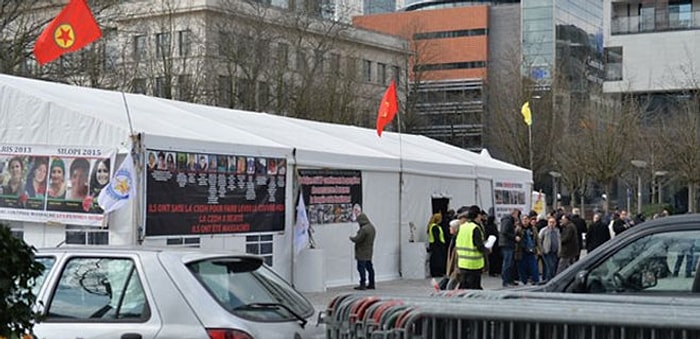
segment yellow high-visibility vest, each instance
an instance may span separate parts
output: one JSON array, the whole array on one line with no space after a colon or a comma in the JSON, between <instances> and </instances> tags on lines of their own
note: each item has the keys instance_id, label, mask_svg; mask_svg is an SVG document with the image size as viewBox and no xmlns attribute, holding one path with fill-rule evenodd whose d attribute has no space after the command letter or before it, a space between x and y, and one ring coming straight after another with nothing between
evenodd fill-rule
<instances>
[{"instance_id":1,"label":"yellow high-visibility vest","mask_svg":"<svg viewBox=\"0 0 700 339\"><path fill-rule=\"evenodd\" d=\"M429 243L434 243L435 241L434 236L432 231L434 227L437 227L439 231L439 241L444 244L445 242L445 240L443 230L441 226L437 224L433 223L434 224L431 224L428 231L429 235Z\"/></svg>"},{"instance_id":2,"label":"yellow high-visibility vest","mask_svg":"<svg viewBox=\"0 0 700 339\"><path fill-rule=\"evenodd\" d=\"M477 249L473 242L473 238L474 230L478 228L481 233L480 227L475 223L470 221L460 226L456 241L455 247L458 258L458 268L465 269L475 270L484 268L485 262L483 253Z\"/></svg>"}]
</instances>

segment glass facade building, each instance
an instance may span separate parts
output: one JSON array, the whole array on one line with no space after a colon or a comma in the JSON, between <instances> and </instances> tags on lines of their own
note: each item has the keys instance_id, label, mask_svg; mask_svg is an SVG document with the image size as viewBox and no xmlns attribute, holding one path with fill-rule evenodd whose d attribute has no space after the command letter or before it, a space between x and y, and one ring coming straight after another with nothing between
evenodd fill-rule
<instances>
[{"instance_id":1,"label":"glass facade building","mask_svg":"<svg viewBox=\"0 0 700 339\"><path fill-rule=\"evenodd\" d=\"M522 31L523 73L536 82L540 89L549 89L557 76L570 82L568 86L573 92L586 92L590 85L601 85L604 77L603 70L603 0L523 0L521 4L522 12Z\"/></svg>"}]
</instances>

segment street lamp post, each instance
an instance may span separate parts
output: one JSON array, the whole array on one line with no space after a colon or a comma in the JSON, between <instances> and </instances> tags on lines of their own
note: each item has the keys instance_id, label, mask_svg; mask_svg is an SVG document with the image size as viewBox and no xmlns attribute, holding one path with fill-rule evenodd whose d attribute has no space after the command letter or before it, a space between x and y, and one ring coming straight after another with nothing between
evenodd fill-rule
<instances>
[{"instance_id":1,"label":"street lamp post","mask_svg":"<svg viewBox=\"0 0 700 339\"><path fill-rule=\"evenodd\" d=\"M561 177L561 173L555 171L551 171L548 173L552 178L552 185L553 189L552 198L552 211L554 211L557 209L558 191L557 179Z\"/></svg>"},{"instance_id":2,"label":"street lamp post","mask_svg":"<svg viewBox=\"0 0 700 339\"><path fill-rule=\"evenodd\" d=\"M656 189L658 194L657 201L658 204L662 204L663 202L662 194L663 184L660 183L657 178L666 176L668 173L668 171L657 171L655 172L654 173L654 183L657 187Z\"/></svg>"},{"instance_id":3,"label":"street lamp post","mask_svg":"<svg viewBox=\"0 0 700 339\"><path fill-rule=\"evenodd\" d=\"M634 166L638 169L637 174L637 214L641 213L642 207L642 182L641 175L642 169L646 168L647 164L647 162L642 160L632 160L631 163Z\"/></svg>"}]
</instances>

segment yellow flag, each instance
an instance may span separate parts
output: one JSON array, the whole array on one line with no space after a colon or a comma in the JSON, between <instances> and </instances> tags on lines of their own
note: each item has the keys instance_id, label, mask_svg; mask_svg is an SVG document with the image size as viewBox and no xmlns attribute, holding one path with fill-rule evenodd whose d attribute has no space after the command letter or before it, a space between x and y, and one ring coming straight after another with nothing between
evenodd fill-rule
<instances>
[{"instance_id":1,"label":"yellow flag","mask_svg":"<svg viewBox=\"0 0 700 339\"><path fill-rule=\"evenodd\" d=\"M530 109L529 102L526 101L523 105L521 109L521 112L523 116L525 123L529 126L531 126L532 122L531 110Z\"/></svg>"}]
</instances>

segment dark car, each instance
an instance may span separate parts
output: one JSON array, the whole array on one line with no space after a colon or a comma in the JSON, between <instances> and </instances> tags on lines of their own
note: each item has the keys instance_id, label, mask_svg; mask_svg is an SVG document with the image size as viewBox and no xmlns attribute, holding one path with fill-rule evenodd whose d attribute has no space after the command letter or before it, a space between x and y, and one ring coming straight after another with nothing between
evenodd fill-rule
<instances>
[{"instance_id":1,"label":"dark car","mask_svg":"<svg viewBox=\"0 0 700 339\"><path fill-rule=\"evenodd\" d=\"M565 292L574 293L623 294L681 296L700 296L700 279L697 274L700 251L700 213L659 218L633 227L610 240L582 258L576 263L543 285L524 287L516 290L520 291Z\"/></svg>"}]
</instances>

